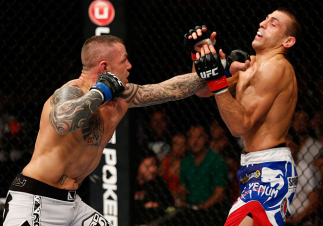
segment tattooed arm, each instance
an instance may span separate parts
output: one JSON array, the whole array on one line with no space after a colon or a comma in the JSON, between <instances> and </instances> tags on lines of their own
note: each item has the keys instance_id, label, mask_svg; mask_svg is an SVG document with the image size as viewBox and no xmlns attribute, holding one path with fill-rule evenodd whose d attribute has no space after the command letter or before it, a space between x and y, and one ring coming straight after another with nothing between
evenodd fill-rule
<instances>
[{"instance_id":1,"label":"tattooed arm","mask_svg":"<svg viewBox=\"0 0 323 226\"><path fill-rule=\"evenodd\" d=\"M51 111L49 116L50 122L53 128L61 135L67 134L76 130L82 127L86 122L93 114L96 110L102 103L102 99L101 95L97 92L90 91L84 95L84 93L81 88L71 82L61 88L55 91L53 95L50 100L50 105L53 107Z\"/></svg>"},{"instance_id":2,"label":"tattooed arm","mask_svg":"<svg viewBox=\"0 0 323 226\"><path fill-rule=\"evenodd\" d=\"M191 73L183 75L177 76L163 82L157 84L143 85L143 86L132 84L127 84L126 89L121 98L126 99L124 100L131 105L128 107L139 107L160 104L165 102L177 100L185 98L194 94L202 89L206 86L206 83L195 74L197 73Z\"/></svg>"}]
</instances>

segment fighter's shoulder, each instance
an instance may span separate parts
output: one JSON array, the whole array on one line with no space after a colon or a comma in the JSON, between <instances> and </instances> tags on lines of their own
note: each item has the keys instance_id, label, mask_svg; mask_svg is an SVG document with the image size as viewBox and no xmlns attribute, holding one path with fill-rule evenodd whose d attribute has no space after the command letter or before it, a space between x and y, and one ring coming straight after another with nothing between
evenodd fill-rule
<instances>
[{"instance_id":1,"label":"fighter's shoulder","mask_svg":"<svg viewBox=\"0 0 323 226\"><path fill-rule=\"evenodd\" d=\"M55 91L51 97L50 98L50 104L53 106L60 102L61 102L73 99L78 98L84 95L84 93L82 89L83 85L83 84L79 79L75 79L66 83L59 88L55 90Z\"/></svg>"},{"instance_id":2,"label":"fighter's shoulder","mask_svg":"<svg viewBox=\"0 0 323 226\"><path fill-rule=\"evenodd\" d=\"M283 75L285 70L289 67L289 63L286 59L273 57L269 59L268 59L260 64L258 71L266 73L267 76L272 75L276 77L278 76L278 77Z\"/></svg>"}]
</instances>

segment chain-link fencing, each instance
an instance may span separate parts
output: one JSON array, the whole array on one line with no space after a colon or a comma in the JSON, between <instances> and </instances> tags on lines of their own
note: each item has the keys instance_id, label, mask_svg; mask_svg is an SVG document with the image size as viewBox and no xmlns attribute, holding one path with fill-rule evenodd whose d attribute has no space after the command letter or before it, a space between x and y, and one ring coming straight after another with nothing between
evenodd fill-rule
<instances>
[{"instance_id":1,"label":"chain-link fencing","mask_svg":"<svg viewBox=\"0 0 323 226\"><path fill-rule=\"evenodd\" d=\"M299 178L298 189L294 198L294 203L291 209L293 216L289 221L289 225L321 225L322 191L319 165L322 158L322 90L322 62L319 57L323 40L321 30L323 5L318 1L226 1L222 0L216 1L203 0L199 1L182 0L170 1L147 1L141 0L130 3L130 34L128 50L133 67L130 80L139 84L158 83L179 74L190 73L191 65L190 55L183 45L183 35L190 29L202 24L217 32L217 45L227 53L234 49L240 48L254 54L251 44L259 27L259 23L269 14L279 7L287 7L295 12L302 27L302 40L298 40L297 47L292 50L288 57L295 70L299 87L299 100L287 141L298 164ZM231 204L236 200L240 193L236 174L239 167L240 154L243 149L240 139L235 139L227 130L219 114L214 98L201 98L193 96L182 100L161 105L135 109L131 110L135 133L135 142L138 153L144 149L151 149L158 153L160 175L168 186L166 191L161 190L162 186L157 189L155 184L145 191L160 196L156 200L167 199L169 190L173 196L173 202L171 208L165 204L157 214L150 209L137 209L136 224L161 225L223 225L228 207L226 200ZM192 171L185 169L190 151L190 140L195 138L189 128L200 124L208 136L207 147L222 158L226 164L224 170L227 174L225 189L222 194L226 197L210 208L196 210L200 203L205 203L215 193L204 186L220 187L223 179L221 169L208 168L204 171L192 164ZM184 184L190 194L182 200L180 184ZM218 179L216 184L204 182L211 175ZM178 153L186 138L186 147L180 150L185 153L186 157ZM135 196L138 205L148 201ZM137 191L146 190L138 185ZM189 205L182 207L183 202Z\"/></svg>"},{"instance_id":2,"label":"chain-link fencing","mask_svg":"<svg viewBox=\"0 0 323 226\"><path fill-rule=\"evenodd\" d=\"M0 25L1 29L0 48L1 81L0 88L0 191L1 218L6 194L12 181L16 176L30 160L38 131L40 116L43 104L55 90L69 80L78 76L81 70L80 51L83 43L82 34L81 14L76 12L81 12L81 5L76 1L36 1L32 2L22 1L2 1L0 3Z\"/></svg>"}]
</instances>

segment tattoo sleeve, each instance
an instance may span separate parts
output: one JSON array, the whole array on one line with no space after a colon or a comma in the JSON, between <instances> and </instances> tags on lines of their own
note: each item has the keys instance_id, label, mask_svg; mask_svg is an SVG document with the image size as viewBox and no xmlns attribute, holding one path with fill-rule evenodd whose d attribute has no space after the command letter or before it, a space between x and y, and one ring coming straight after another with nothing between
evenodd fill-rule
<instances>
[{"instance_id":1,"label":"tattoo sleeve","mask_svg":"<svg viewBox=\"0 0 323 226\"><path fill-rule=\"evenodd\" d=\"M50 99L50 103L53 108L52 109L49 116L50 122L52 126L59 134L63 135L74 131L82 127L86 122L93 114L97 108L101 105L102 101L100 94L96 92L89 92L84 95L84 92L77 86L70 83L57 90Z\"/></svg>"},{"instance_id":2,"label":"tattoo sleeve","mask_svg":"<svg viewBox=\"0 0 323 226\"><path fill-rule=\"evenodd\" d=\"M183 75L174 77L161 83L149 85L143 85L143 86L132 84L127 84L126 89L121 98L125 99L126 102L130 104L130 107L137 107L148 106L181 99L188 97L196 93L206 86L206 83L195 74L197 73L190 73Z\"/></svg>"}]
</instances>

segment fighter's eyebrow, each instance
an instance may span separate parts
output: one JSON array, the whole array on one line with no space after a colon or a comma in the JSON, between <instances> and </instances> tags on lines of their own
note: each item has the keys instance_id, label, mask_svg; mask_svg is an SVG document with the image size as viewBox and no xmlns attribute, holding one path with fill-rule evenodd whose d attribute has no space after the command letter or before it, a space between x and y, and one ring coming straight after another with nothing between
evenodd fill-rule
<instances>
[{"instance_id":1,"label":"fighter's eyebrow","mask_svg":"<svg viewBox=\"0 0 323 226\"><path fill-rule=\"evenodd\" d=\"M274 19L275 20L279 23L280 22L278 18L274 17L271 17L270 19ZM268 15L266 18L267 19L269 19L269 17Z\"/></svg>"},{"instance_id":2,"label":"fighter's eyebrow","mask_svg":"<svg viewBox=\"0 0 323 226\"><path fill-rule=\"evenodd\" d=\"M270 17L275 20L279 23L280 22L278 18L274 17Z\"/></svg>"}]
</instances>

